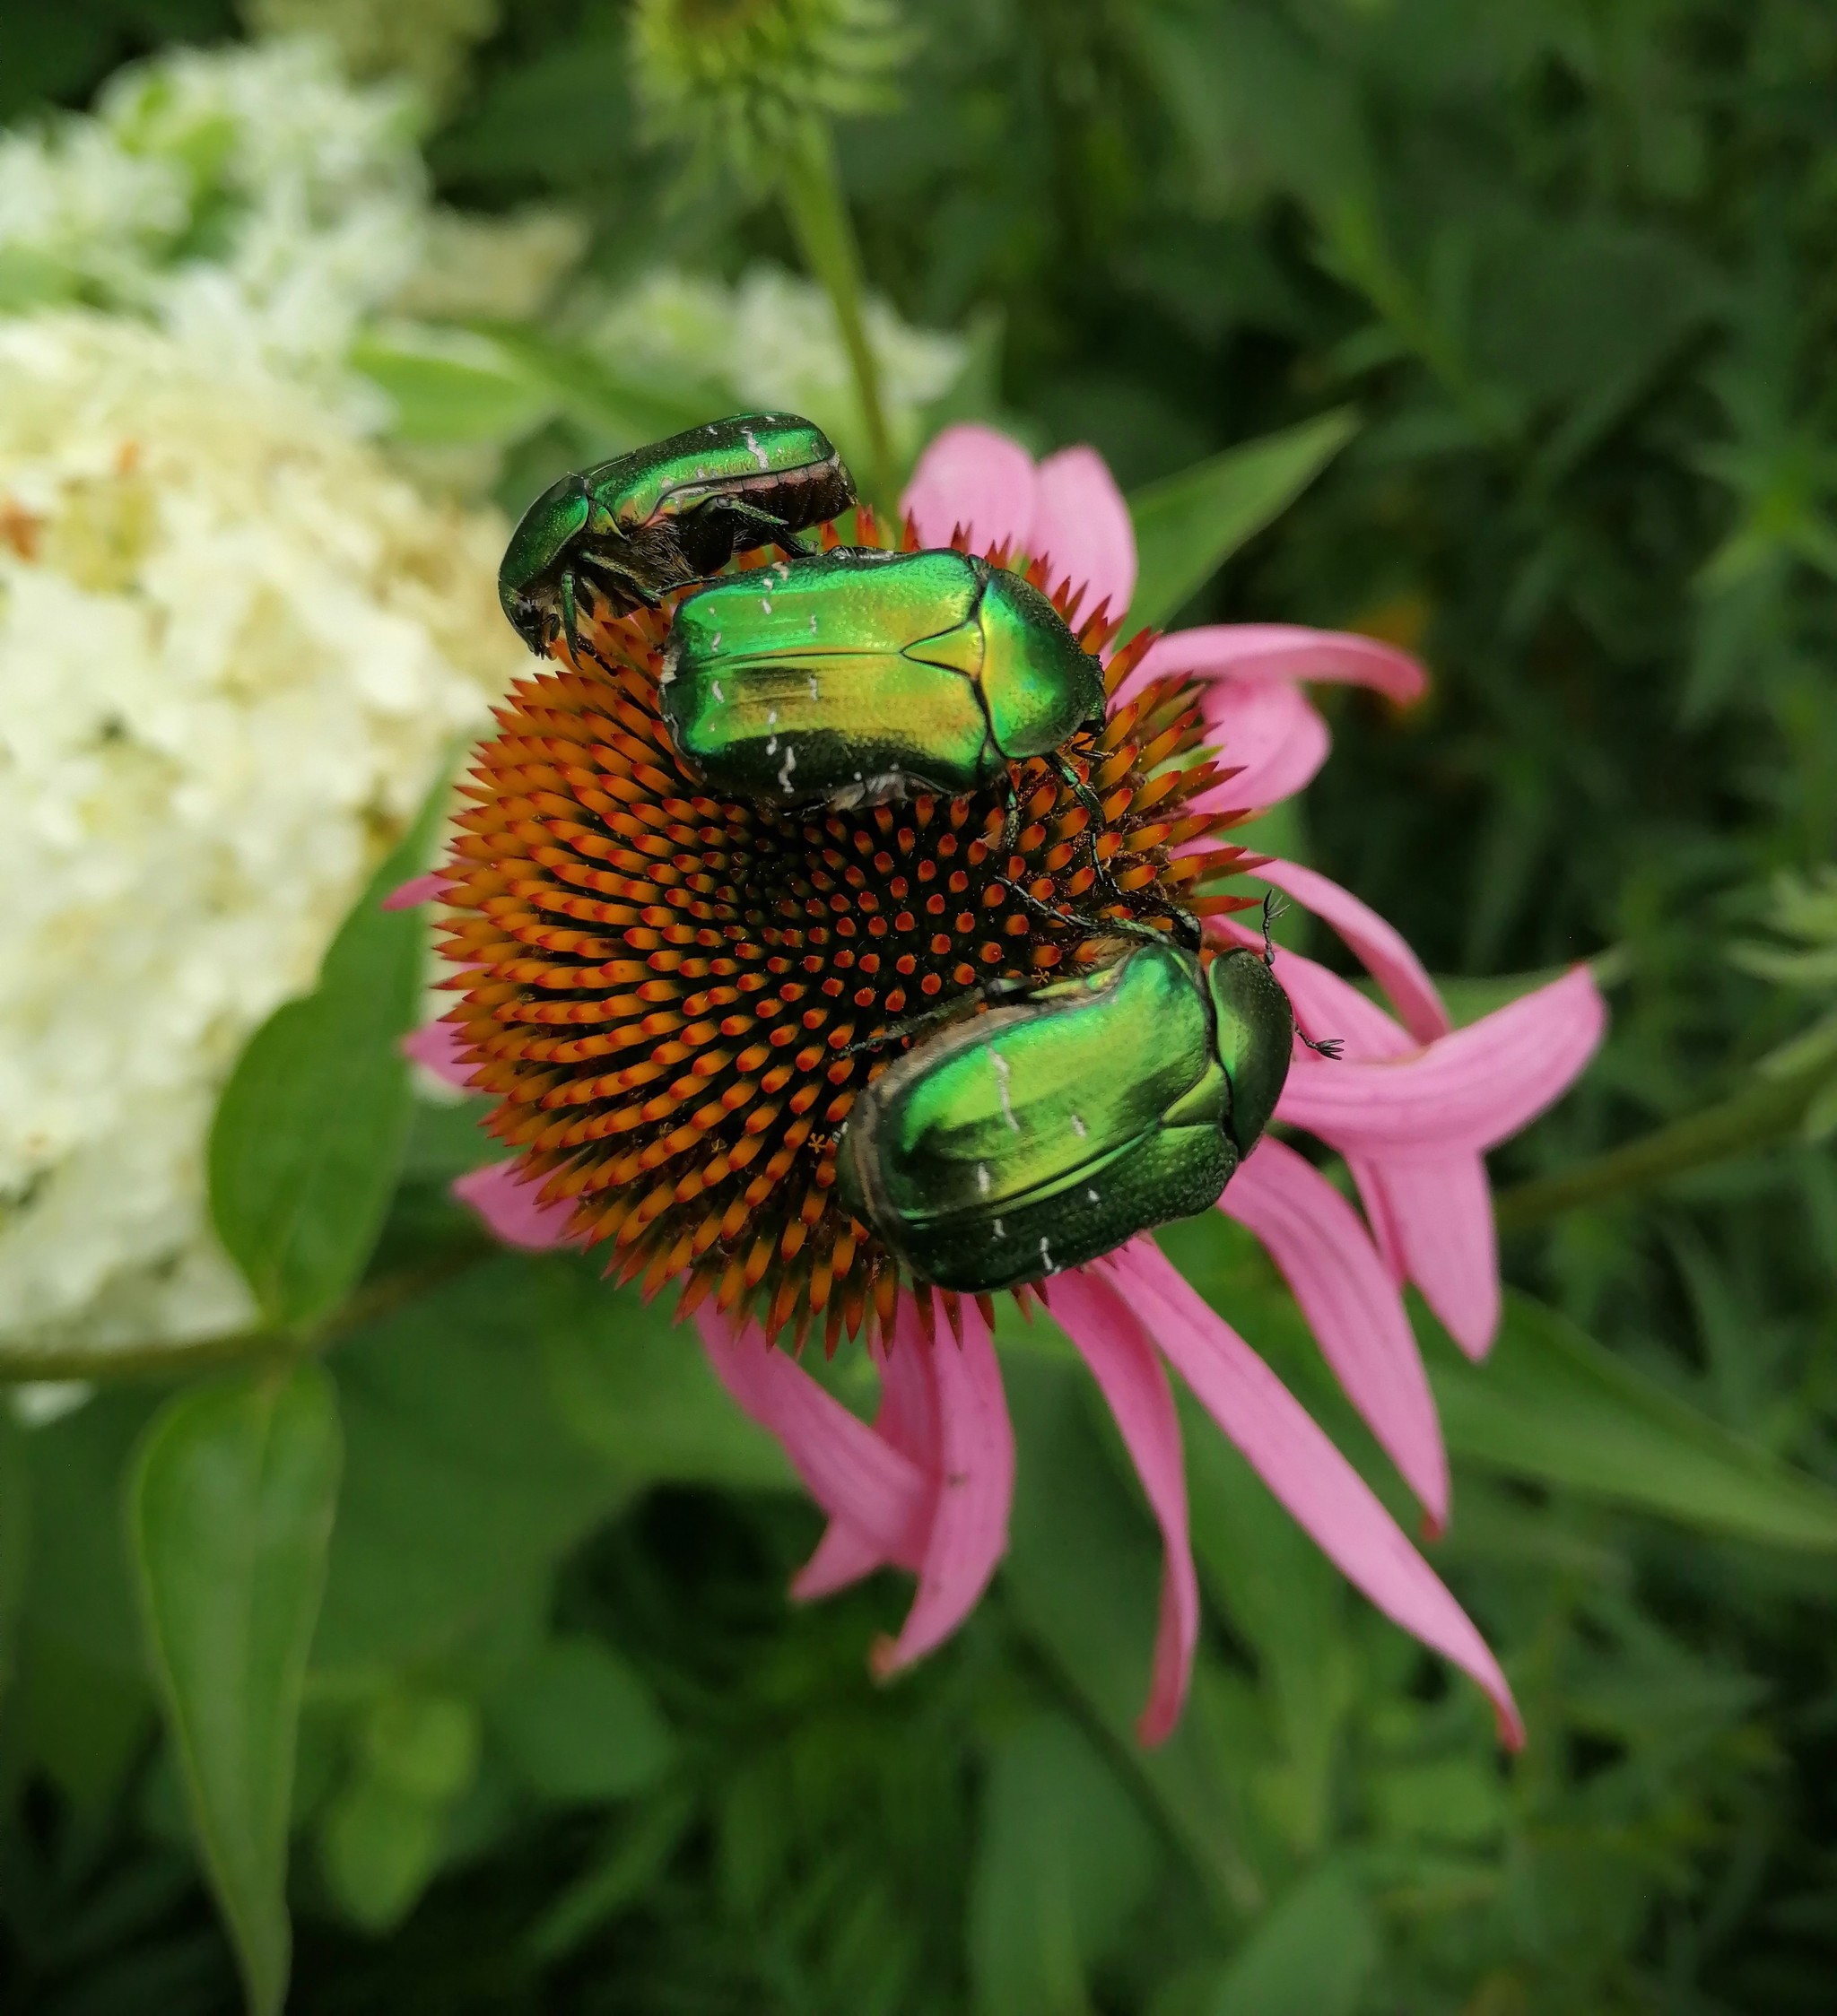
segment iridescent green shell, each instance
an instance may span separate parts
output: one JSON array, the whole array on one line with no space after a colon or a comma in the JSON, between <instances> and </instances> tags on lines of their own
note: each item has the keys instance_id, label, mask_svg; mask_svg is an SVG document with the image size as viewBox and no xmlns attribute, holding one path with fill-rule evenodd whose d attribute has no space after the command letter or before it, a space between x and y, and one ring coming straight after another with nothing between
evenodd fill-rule
<instances>
[{"instance_id":1,"label":"iridescent green shell","mask_svg":"<svg viewBox=\"0 0 1837 2016\"><path fill-rule=\"evenodd\" d=\"M659 708L683 761L715 788L783 803L819 799L847 804L910 788L957 795L990 784L1011 760L1049 752L1103 712L1103 674L1042 594L1016 575L952 549L905 553L846 549L721 579L685 598L675 611Z\"/></svg>"},{"instance_id":2,"label":"iridescent green shell","mask_svg":"<svg viewBox=\"0 0 1837 2016\"><path fill-rule=\"evenodd\" d=\"M1099 972L1042 988L1017 1005L995 1008L925 1036L857 1099L838 1153L839 1198L922 1279L958 1291L993 1291L1084 1263L1153 1226L1211 1205L1267 1124L1286 1074L1295 1029L1288 999L1258 954L1240 949L1216 955L1203 972L1197 957L1169 943L1141 945Z\"/></svg>"}]
</instances>

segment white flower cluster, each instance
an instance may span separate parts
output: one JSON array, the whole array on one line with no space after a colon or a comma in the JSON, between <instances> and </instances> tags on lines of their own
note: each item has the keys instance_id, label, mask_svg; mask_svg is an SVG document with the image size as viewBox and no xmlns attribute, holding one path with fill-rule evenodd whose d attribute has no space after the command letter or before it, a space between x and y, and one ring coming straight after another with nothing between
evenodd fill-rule
<instances>
[{"instance_id":1,"label":"white flower cluster","mask_svg":"<svg viewBox=\"0 0 1837 2016\"><path fill-rule=\"evenodd\" d=\"M339 374L357 324L400 289L419 263L428 208L424 169L416 149L412 97L396 85L352 86L340 75L328 47L308 39L206 51L179 48L118 74L101 94L95 113L0 136L0 298L74 299L154 317L228 374L274 366L350 395Z\"/></svg>"},{"instance_id":2,"label":"white flower cluster","mask_svg":"<svg viewBox=\"0 0 1837 2016\"><path fill-rule=\"evenodd\" d=\"M0 1348L112 1349L239 1327L253 1312L206 1223L203 1149L217 1090L249 1033L282 999L308 988L336 922L426 789L452 736L477 726L522 657L496 610L492 585L504 528L492 517L431 505L295 387L253 376L231 382L174 336L132 320L68 310L0 322Z\"/></svg>"},{"instance_id":3,"label":"white flower cluster","mask_svg":"<svg viewBox=\"0 0 1837 2016\"><path fill-rule=\"evenodd\" d=\"M730 392L741 407L791 409L815 420L835 436L845 454L859 452L865 430L851 371L831 303L821 286L763 264L749 269L736 286L667 269L653 273L622 293L592 331L592 344L627 372L650 367L667 378L703 380ZM911 327L881 300L869 297L863 318L881 370L883 399L896 455L908 459L921 444L925 409L951 387L964 369L968 346L956 335Z\"/></svg>"}]
</instances>

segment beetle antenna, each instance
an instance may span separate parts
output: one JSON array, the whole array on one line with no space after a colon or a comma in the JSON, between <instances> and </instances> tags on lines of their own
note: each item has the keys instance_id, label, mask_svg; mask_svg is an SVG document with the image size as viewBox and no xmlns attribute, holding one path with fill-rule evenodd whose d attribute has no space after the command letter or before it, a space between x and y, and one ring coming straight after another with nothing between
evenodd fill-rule
<instances>
[{"instance_id":1,"label":"beetle antenna","mask_svg":"<svg viewBox=\"0 0 1837 2016\"><path fill-rule=\"evenodd\" d=\"M1335 1061L1342 1060L1344 1038L1314 1039L1297 1029L1296 1034L1307 1047L1325 1058Z\"/></svg>"},{"instance_id":2,"label":"beetle antenna","mask_svg":"<svg viewBox=\"0 0 1837 2016\"><path fill-rule=\"evenodd\" d=\"M1262 907L1262 930L1264 955L1266 965L1273 968L1274 952L1271 932L1272 924L1284 915L1288 908L1287 900L1277 891L1271 890L1266 892Z\"/></svg>"}]
</instances>

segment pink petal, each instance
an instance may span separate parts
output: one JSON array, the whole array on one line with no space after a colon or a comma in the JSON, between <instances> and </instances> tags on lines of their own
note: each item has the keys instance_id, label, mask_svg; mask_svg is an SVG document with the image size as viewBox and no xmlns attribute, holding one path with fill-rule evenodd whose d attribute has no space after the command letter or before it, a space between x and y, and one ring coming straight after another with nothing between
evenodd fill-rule
<instances>
[{"instance_id":1,"label":"pink petal","mask_svg":"<svg viewBox=\"0 0 1837 2016\"><path fill-rule=\"evenodd\" d=\"M901 504L912 517L922 544L945 545L957 526L965 527L979 550L1009 541L1024 549L1032 533L1038 503L1038 483L1032 459L1018 443L988 428L966 422L945 430L924 449Z\"/></svg>"},{"instance_id":2,"label":"pink petal","mask_svg":"<svg viewBox=\"0 0 1837 2016\"><path fill-rule=\"evenodd\" d=\"M1426 690L1427 676L1418 661L1394 647L1363 636L1276 624L1198 626L1163 636L1150 648L1136 675L1144 678L1178 672L1203 673L1232 680L1343 682L1371 687L1402 706L1418 700Z\"/></svg>"},{"instance_id":3,"label":"pink petal","mask_svg":"<svg viewBox=\"0 0 1837 2016\"><path fill-rule=\"evenodd\" d=\"M1563 1093L1587 1064L1605 1030L1606 1007L1587 967L1578 967L1566 976L1401 1060L1367 1063L1296 1057L1276 1111L1280 1118L1319 1135L1343 1151L1378 1154L1402 1150L1492 1147L1519 1129Z\"/></svg>"},{"instance_id":4,"label":"pink petal","mask_svg":"<svg viewBox=\"0 0 1837 2016\"><path fill-rule=\"evenodd\" d=\"M882 1374L881 1396L873 1430L895 1449L912 1459L928 1480L927 1502L909 1536L912 1543L896 1558L898 1565L918 1569L941 1480L935 1391L924 1352L908 1350L888 1354L877 1339L870 1348ZM791 1583L791 1595L802 1602L830 1595L885 1565L886 1560L861 1530L840 1517L832 1519L810 1560Z\"/></svg>"},{"instance_id":5,"label":"pink petal","mask_svg":"<svg viewBox=\"0 0 1837 2016\"><path fill-rule=\"evenodd\" d=\"M1061 1274L1053 1283L1052 1315L1079 1350L1104 1395L1162 1531L1164 1567L1149 1697L1136 1728L1144 1745L1156 1744L1171 1734L1180 1716L1189 1681L1199 1624L1198 1588L1190 1547L1182 1448L1178 1416L1159 1357L1110 1280L1098 1271L1085 1270Z\"/></svg>"},{"instance_id":6,"label":"pink petal","mask_svg":"<svg viewBox=\"0 0 1837 2016\"><path fill-rule=\"evenodd\" d=\"M1502 1309L1495 1222L1485 1168L1477 1152L1457 1152L1447 1156L1356 1158L1350 1164L1366 1209L1396 1273L1416 1282L1431 1308L1464 1352L1476 1360L1486 1356L1498 1329Z\"/></svg>"},{"instance_id":7,"label":"pink petal","mask_svg":"<svg viewBox=\"0 0 1837 2016\"><path fill-rule=\"evenodd\" d=\"M1006 1550L1014 1471L1014 1438L989 1328L972 1301L962 1304L961 1347L940 1320L935 1343L927 1343L910 1298L903 1301L896 1322L893 1351L926 1352L936 1395L942 1480L926 1544L917 1595L897 1639L875 1646L871 1660L875 1673L884 1678L917 1660L954 1632L979 1599Z\"/></svg>"},{"instance_id":8,"label":"pink petal","mask_svg":"<svg viewBox=\"0 0 1837 2016\"><path fill-rule=\"evenodd\" d=\"M1232 1177L1219 1207L1258 1238L1282 1273L1339 1383L1439 1529L1446 1525L1450 1489L1448 1467L1432 1396L1397 1289L1350 1203L1294 1150L1267 1135Z\"/></svg>"},{"instance_id":9,"label":"pink petal","mask_svg":"<svg viewBox=\"0 0 1837 2016\"><path fill-rule=\"evenodd\" d=\"M1032 553L1050 557L1053 585L1066 579L1085 590L1078 613L1087 617L1107 600L1111 619L1122 618L1136 584L1137 559L1133 526L1126 504L1103 458L1088 447L1075 447L1053 454L1039 465L1037 508L1028 543Z\"/></svg>"},{"instance_id":10,"label":"pink petal","mask_svg":"<svg viewBox=\"0 0 1837 2016\"><path fill-rule=\"evenodd\" d=\"M1200 795L1197 803L1205 809L1266 807L1294 795L1310 782L1327 758L1331 738L1324 720L1299 689L1274 684L1260 686L1222 683L1204 688L1200 697L1210 740L1218 745L1219 760L1240 772Z\"/></svg>"},{"instance_id":11,"label":"pink petal","mask_svg":"<svg viewBox=\"0 0 1837 2016\"><path fill-rule=\"evenodd\" d=\"M400 884L383 899L380 907L387 911L404 910L440 899L444 884L444 878L440 873L431 872Z\"/></svg>"},{"instance_id":12,"label":"pink petal","mask_svg":"<svg viewBox=\"0 0 1837 2016\"><path fill-rule=\"evenodd\" d=\"M918 1558L915 1536L922 1527L932 1496L929 1481L919 1466L854 1416L786 1353L770 1346L756 1324L741 1330L719 1314L703 1310L694 1319L712 1368L743 1411L777 1437L811 1495L832 1518L844 1521L864 1537L882 1559Z\"/></svg>"},{"instance_id":13,"label":"pink petal","mask_svg":"<svg viewBox=\"0 0 1837 2016\"><path fill-rule=\"evenodd\" d=\"M571 1207L565 1204L539 1203L540 1182L522 1180L516 1160L489 1163L453 1180L450 1192L477 1212L495 1238L507 1245L527 1250L544 1250L570 1243L567 1228Z\"/></svg>"},{"instance_id":14,"label":"pink petal","mask_svg":"<svg viewBox=\"0 0 1837 2016\"><path fill-rule=\"evenodd\" d=\"M471 1089L473 1067L462 1061L461 1053L466 1042L460 1026L440 1021L422 1025L400 1040L401 1052L446 1082L461 1089Z\"/></svg>"},{"instance_id":15,"label":"pink petal","mask_svg":"<svg viewBox=\"0 0 1837 2016\"><path fill-rule=\"evenodd\" d=\"M1511 1748L1521 1747L1525 1733L1509 1684L1478 1631L1355 1471L1256 1353L1204 1302L1151 1242L1139 1238L1111 1258L1129 1299L1195 1394L1283 1505L1342 1571L1385 1614L1474 1677L1492 1699L1502 1740Z\"/></svg>"},{"instance_id":16,"label":"pink petal","mask_svg":"<svg viewBox=\"0 0 1837 2016\"><path fill-rule=\"evenodd\" d=\"M1453 1026L1434 983L1399 932L1367 905L1326 876L1297 864L1275 859L1253 872L1330 925L1351 948L1395 1003L1401 1021L1421 1044L1447 1034Z\"/></svg>"}]
</instances>

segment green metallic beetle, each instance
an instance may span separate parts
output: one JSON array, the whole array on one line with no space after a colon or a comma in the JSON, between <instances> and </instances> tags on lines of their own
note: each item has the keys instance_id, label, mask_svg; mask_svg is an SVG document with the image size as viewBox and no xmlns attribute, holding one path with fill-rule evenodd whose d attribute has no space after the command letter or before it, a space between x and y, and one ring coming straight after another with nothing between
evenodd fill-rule
<instances>
[{"instance_id":1,"label":"green metallic beetle","mask_svg":"<svg viewBox=\"0 0 1837 2016\"><path fill-rule=\"evenodd\" d=\"M838 1198L921 1279L959 1292L995 1291L1043 1277L1112 1250L1143 1230L1211 1205L1267 1125L1286 1078L1297 1025L1265 954L1237 947L1203 964L1193 953L1152 934L1107 967L942 1027L906 1052L858 1097L838 1145Z\"/></svg>"},{"instance_id":2,"label":"green metallic beetle","mask_svg":"<svg viewBox=\"0 0 1837 2016\"><path fill-rule=\"evenodd\" d=\"M1078 731L1102 724L1105 693L1101 663L1083 649L1047 598L1019 576L951 549L901 553L847 548L724 578L690 595L675 609L661 679L659 710L685 767L717 789L784 804L823 800L837 807L875 803L917 789L953 796L1008 781L1010 760L1055 753Z\"/></svg>"},{"instance_id":3,"label":"green metallic beetle","mask_svg":"<svg viewBox=\"0 0 1837 2016\"><path fill-rule=\"evenodd\" d=\"M539 655L559 631L574 649L583 594L603 597L615 612L655 604L669 590L714 575L738 548L771 545L787 554L805 552L795 533L834 517L857 502L852 479L826 436L809 421L788 414L749 414L708 423L562 478L529 505L509 543L499 573L500 604L520 637Z\"/></svg>"}]
</instances>

